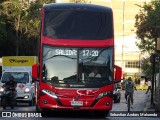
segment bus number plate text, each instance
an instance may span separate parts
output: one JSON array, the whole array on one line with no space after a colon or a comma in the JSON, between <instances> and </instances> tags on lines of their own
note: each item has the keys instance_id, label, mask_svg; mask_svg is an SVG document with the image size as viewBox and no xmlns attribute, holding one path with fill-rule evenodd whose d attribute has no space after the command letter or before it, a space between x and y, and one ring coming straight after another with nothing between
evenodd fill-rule
<instances>
[{"instance_id":1,"label":"bus number plate text","mask_svg":"<svg viewBox=\"0 0 160 120\"><path fill-rule=\"evenodd\" d=\"M83 101L71 101L71 105L74 106L83 106Z\"/></svg>"}]
</instances>

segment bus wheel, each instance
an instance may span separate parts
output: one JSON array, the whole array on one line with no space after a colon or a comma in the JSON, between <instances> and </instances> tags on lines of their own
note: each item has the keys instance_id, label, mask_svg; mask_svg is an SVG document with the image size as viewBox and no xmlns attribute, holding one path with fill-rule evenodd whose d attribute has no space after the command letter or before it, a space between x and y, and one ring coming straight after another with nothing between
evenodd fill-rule
<instances>
[{"instance_id":1,"label":"bus wheel","mask_svg":"<svg viewBox=\"0 0 160 120\"><path fill-rule=\"evenodd\" d=\"M36 105L36 111L38 112L42 112L42 109Z\"/></svg>"},{"instance_id":2,"label":"bus wheel","mask_svg":"<svg viewBox=\"0 0 160 120\"><path fill-rule=\"evenodd\" d=\"M43 112L44 113L49 112L49 109L44 109L43 107L43 109L39 107L36 105L36 111L39 112Z\"/></svg>"},{"instance_id":3,"label":"bus wheel","mask_svg":"<svg viewBox=\"0 0 160 120\"><path fill-rule=\"evenodd\" d=\"M95 114L97 118L104 118L108 116L109 111L95 111Z\"/></svg>"},{"instance_id":4,"label":"bus wheel","mask_svg":"<svg viewBox=\"0 0 160 120\"><path fill-rule=\"evenodd\" d=\"M50 109L40 108L36 106L36 111L42 114L43 117L48 117L53 116L53 113L51 113Z\"/></svg>"}]
</instances>

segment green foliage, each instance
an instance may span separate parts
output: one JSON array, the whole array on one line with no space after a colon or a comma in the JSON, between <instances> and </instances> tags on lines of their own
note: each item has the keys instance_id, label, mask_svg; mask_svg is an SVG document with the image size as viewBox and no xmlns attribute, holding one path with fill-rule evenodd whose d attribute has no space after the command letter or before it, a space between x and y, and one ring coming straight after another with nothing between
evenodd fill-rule
<instances>
[{"instance_id":1,"label":"green foliage","mask_svg":"<svg viewBox=\"0 0 160 120\"><path fill-rule=\"evenodd\" d=\"M137 37L139 40L136 44L140 49L143 52L148 52L150 56L151 54L156 52L156 41L159 36L160 38L160 0L154 0L149 3L144 3L144 5L142 6L138 6L140 7L140 11L135 17L136 20L135 25L136 29L137 27L136 33ZM142 62L141 67L143 71L143 73L147 76L151 76L152 74L152 70L151 63L149 61L150 58L146 59L143 59ZM156 70L158 69L157 66L159 65L156 65Z\"/></svg>"},{"instance_id":2,"label":"green foliage","mask_svg":"<svg viewBox=\"0 0 160 120\"><path fill-rule=\"evenodd\" d=\"M5 24L4 19L3 21L1 17L0 22L0 29L1 27L0 32L0 40L2 40L6 38L7 34L5 30L4 31L5 27Z\"/></svg>"},{"instance_id":3,"label":"green foliage","mask_svg":"<svg viewBox=\"0 0 160 120\"><path fill-rule=\"evenodd\" d=\"M10 28L10 24L6 23L5 18L4 20L2 16L1 15L0 22L0 56L5 56L14 55L15 53L15 46L14 39L15 41L14 36L15 32L14 30ZM10 52L11 51L13 52Z\"/></svg>"},{"instance_id":4,"label":"green foliage","mask_svg":"<svg viewBox=\"0 0 160 120\"><path fill-rule=\"evenodd\" d=\"M150 62L150 59L148 58L144 59L141 61L141 69L144 71L142 71L145 75L147 77L151 77L152 73L152 66Z\"/></svg>"},{"instance_id":5,"label":"green foliage","mask_svg":"<svg viewBox=\"0 0 160 120\"><path fill-rule=\"evenodd\" d=\"M153 68L152 64L150 60L150 56L149 58L143 58L141 61L141 67L143 71L142 71L145 75L145 76L149 78L150 77L152 76L152 69L153 71L152 67ZM158 62L157 65L155 67L155 72L158 73L159 71L159 65L160 65Z\"/></svg>"},{"instance_id":6,"label":"green foliage","mask_svg":"<svg viewBox=\"0 0 160 120\"><path fill-rule=\"evenodd\" d=\"M28 8L29 7L28 2L25 2L22 0L23 1L19 0L7 0L1 3L1 8L2 8L0 12L4 17L8 23L12 25L12 28L13 26L16 32L16 55L19 55L19 48L21 40L21 36L23 33L23 25L25 18L27 14L26 11Z\"/></svg>"},{"instance_id":7,"label":"green foliage","mask_svg":"<svg viewBox=\"0 0 160 120\"><path fill-rule=\"evenodd\" d=\"M7 0L2 3L2 7L1 14L6 17L7 21L11 23L14 27L17 32L21 27L20 23L24 22L23 21L23 17L24 18L26 14L26 10L28 6L27 3L19 1L20 0Z\"/></svg>"},{"instance_id":8,"label":"green foliage","mask_svg":"<svg viewBox=\"0 0 160 120\"><path fill-rule=\"evenodd\" d=\"M140 12L134 17L136 18L135 27L137 28L136 33L137 37L139 38L140 42L137 42L137 46L143 51L141 52L146 52L146 50L149 54L155 51L155 42L158 36L159 38L160 36L160 0L156 0L146 4L148 3L144 3L144 5L140 7Z\"/></svg>"},{"instance_id":9,"label":"green foliage","mask_svg":"<svg viewBox=\"0 0 160 120\"><path fill-rule=\"evenodd\" d=\"M37 45L39 33L39 29L41 18L41 9L44 3L51 3L56 1L54 0L36 0L29 3L29 1L23 0L0 0L0 46L0 56L11 55L37 55ZM18 54L16 54L16 47L18 50Z\"/></svg>"}]
</instances>

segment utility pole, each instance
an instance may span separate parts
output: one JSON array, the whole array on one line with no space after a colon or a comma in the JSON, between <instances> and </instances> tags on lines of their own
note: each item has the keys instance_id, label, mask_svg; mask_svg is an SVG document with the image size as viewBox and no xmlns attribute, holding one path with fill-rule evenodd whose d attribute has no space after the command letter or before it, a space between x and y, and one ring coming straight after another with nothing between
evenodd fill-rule
<instances>
[{"instance_id":1,"label":"utility pole","mask_svg":"<svg viewBox=\"0 0 160 120\"><path fill-rule=\"evenodd\" d=\"M152 83L151 96L151 106L153 106L153 100L154 88L156 91L155 87L156 88L155 82L156 84L155 73L155 65L158 61L159 63L159 57L157 55L157 51L158 53L160 49L159 45L160 47L160 38L157 38L156 42L155 40L156 46L155 44L156 49L155 53L154 53L150 56L150 60L152 64Z\"/></svg>"},{"instance_id":2,"label":"utility pole","mask_svg":"<svg viewBox=\"0 0 160 120\"><path fill-rule=\"evenodd\" d=\"M154 86L154 82L155 76L154 78L155 74L155 61L156 55L154 54L152 54L150 60L151 58L152 68L152 83L151 96L151 105L153 105L153 100Z\"/></svg>"}]
</instances>

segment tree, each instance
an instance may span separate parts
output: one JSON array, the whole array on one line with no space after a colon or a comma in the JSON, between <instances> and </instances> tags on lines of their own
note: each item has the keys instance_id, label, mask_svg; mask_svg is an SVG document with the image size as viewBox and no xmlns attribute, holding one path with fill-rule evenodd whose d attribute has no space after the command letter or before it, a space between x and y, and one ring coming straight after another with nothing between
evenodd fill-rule
<instances>
[{"instance_id":1,"label":"tree","mask_svg":"<svg viewBox=\"0 0 160 120\"><path fill-rule=\"evenodd\" d=\"M147 78L148 78L152 76L152 67L151 63L150 58L143 58L141 61L141 68L143 71L143 72Z\"/></svg>"},{"instance_id":2,"label":"tree","mask_svg":"<svg viewBox=\"0 0 160 120\"><path fill-rule=\"evenodd\" d=\"M40 32L40 26L42 14L41 15L42 9L42 7L44 3L48 4L49 3L55 3L55 0L37 0L35 1L30 3L30 6L28 10L27 11L27 15L25 21L24 27L23 27L25 32L24 33L27 37L26 39L31 42L28 43L28 47L24 48L27 49L24 51L27 51L28 48L32 49L32 51L33 53L31 54L38 55L37 46L38 48L38 43ZM26 46L25 44L24 46Z\"/></svg>"},{"instance_id":3,"label":"tree","mask_svg":"<svg viewBox=\"0 0 160 120\"><path fill-rule=\"evenodd\" d=\"M16 51L15 50L15 42L14 44L15 38L14 40L15 36L14 38L15 32L16 31L9 26L11 26L10 23L7 22L4 16L1 15L0 18L0 57L3 56L5 56L14 55ZM10 52L11 51L13 52Z\"/></svg>"},{"instance_id":4,"label":"tree","mask_svg":"<svg viewBox=\"0 0 160 120\"><path fill-rule=\"evenodd\" d=\"M54 0L36 0L36 1L31 3L29 8L28 10L28 14L26 18L26 19L25 23L26 21L25 33L27 33L28 37L38 37L39 33L40 26L41 16L41 9L44 3L53 3L56 1Z\"/></svg>"},{"instance_id":5,"label":"tree","mask_svg":"<svg viewBox=\"0 0 160 120\"><path fill-rule=\"evenodd\" d=\"M135 27L137 28L136 33L137 37L139 40L140 41L136 43L139 48L143 52L141 53L148 52L150 56L152 53L156 53L156 41L159 36L160 38L160 0L156 0L147 4L146 1L143 6L139 6L140 8L140 12L134 17L136 18ZM151 70L152 70L150 62L147 62L147 61L149 58L145 60L144 60L142 65L141 63L141 68L142 68L145 75L151 75Z\"/></svg>"},{"instance_id":6,"label":"tree","mask_svg":"<svg viewBox=\"0 0 160 120\"><path fill-rule=\"evenodd\" d=\"M135 16L136 20L135 25L136 29L137 27L136 34L140 41L137 45L142 51L142 52L146 52L147 51L150 55L153 52L155 52L155 46L157 37L160 37L160 6L160 0L156 0L147 4L145 2L143 6L138 6L141 8L139 13Z\"/></svg>"},{"instance_id":7,"label":"tree","mask_svg":"<svg viewBox=\"0 0 160 120\"><path fill-rule=\"evenodd\" d=\"M41 9L44 3L48 3L55 2L55 0L35 0L31 2L29 1L31 0L1 0L0 3L0 28L1 26L0 33L1 33L0 37L0 41L2 41L0 44L1 52L0 54L4 56L5 55L37 55L36 53L37 49L36 49L39 33L39 29L41 18ZM12 45L15 49L16 47L16 53L11 47L10 49L10 45ZM8 45L5 43L11 43L13 44ZM2 20L3 18L3 22ZM7 49L6 47L7 45Z\"/></svg>"},{"instance_id":8,"label":"tree","mask_svg":"<svg viewBox=\"0 0 160 120\"><path fill-rule=\"evenodd\" d=\"M28 6L26 2L22 0L5 0L5 1L1 3L2 11L1 9L1 14L6 17L8 22L12 25L13 25L14 28L16 32L16 55L20 54L19 53L19 43L20 33L18 32L22 32L21 29L22 31L22 27L21 25L23 22L24 18L26 15L26 10Z\"/></svg>"}]
</instances>

